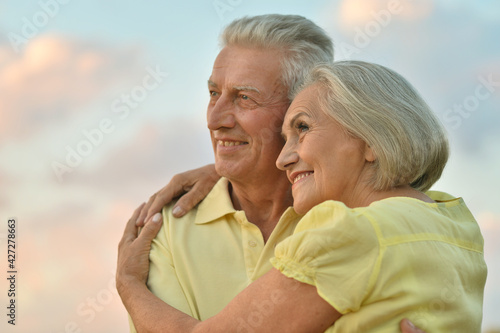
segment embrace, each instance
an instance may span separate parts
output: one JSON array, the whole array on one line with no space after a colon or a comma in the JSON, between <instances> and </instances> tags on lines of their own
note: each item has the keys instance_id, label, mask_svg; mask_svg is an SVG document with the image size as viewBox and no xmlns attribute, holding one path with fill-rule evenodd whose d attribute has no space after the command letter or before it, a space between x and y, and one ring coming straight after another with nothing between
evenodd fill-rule
<instances>
[{"instance_id":1,"label":"embrace","mask_svg":"<svg viewBox=\"0 0 500 333\"><path fill-rule=\"evenodd\" d=\"M118 250L117 288L131 318L131 330L142 332L418 332L404 318L409 319L426 332L480 332L486 268L483 256L483 240L477 223L462 199L429 189L440 177L448 158L448 142L441 124L417 91L400 75L384 66L358 61L333 61L333 45L323 30L304 17L288 15L265 15L234 20L221 35L222 49L215 61L208 85L210 99L206 115L215 155L215 172L210 166L187 174L155 195L146 206L141 205L128 222ZM169 203L184 188L191 188L191 199ZM188 212L187 200L198 201L207 196ZM150 214L167 203L162 214Z\"/></svg>"}]
</instances>

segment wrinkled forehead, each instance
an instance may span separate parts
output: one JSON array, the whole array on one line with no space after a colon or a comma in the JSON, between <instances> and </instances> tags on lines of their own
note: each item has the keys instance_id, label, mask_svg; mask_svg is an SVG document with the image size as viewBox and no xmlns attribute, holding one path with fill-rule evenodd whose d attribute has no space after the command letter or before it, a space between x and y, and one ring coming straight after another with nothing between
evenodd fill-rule
<instances>
[{"instance_id":1,"label":"wrinkled forehead","mask_svg":"<svg viewBox=\"0 0 500 333\"><path fill-rule=\"evenodd\" d=\"M304 112L311 115L318 114L325 111L322 108L320 101L322 91L322 87L314 84L309 86L308 86L298 92L295 96L290 105L285 116L285 120L290 119L296 114L300 112Z\"/></svg>"},{"instance_id":2,"label":"wrinkled forehead","mask_svg":"<svg viewBox=\"0 0 500 333\"><path fill-rule=\"evenodd\" d=\"M236 46L226 46L221 50L214 63L209 81L219 86L221 85L252 86L260 90L282 83L281 51L273 49L265 49Z\"/></svg>"}]
</instances>

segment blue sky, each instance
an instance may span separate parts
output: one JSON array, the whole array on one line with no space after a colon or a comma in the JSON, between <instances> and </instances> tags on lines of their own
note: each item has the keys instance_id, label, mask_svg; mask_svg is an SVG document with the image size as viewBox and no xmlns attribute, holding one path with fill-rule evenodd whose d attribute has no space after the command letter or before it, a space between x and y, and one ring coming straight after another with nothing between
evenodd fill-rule
<instances>
[{"instance_id":1,"label":"blue sky","mask_svg":"<svg viewBox=\"0 0 500 333\"><path fill-rule=\"evenodd\" d=\"M43 0L39 1L0 1L0 183L0 216L4 219L13 216L19 220L20 309L18 332L65 332L73 327L92 332L121 332L127 329L126 314L112 285L116 259L116 247L124 225L134 208L168 182L173 174L213 161L204 115L209 95L205 85L218 50L218 33L232 20L241 16L271 13L298 14L308 17L325 29L336 43L336 59L359 59L383 64L401 73L420 91L446 127L451 141L451 158L442 178L434 188L463 197L479 222L485 239L485 257L490 268L485 297L484 328L499 326L500 290L500 209L497 190L500 186L500 136L498 129L500 122L500 6L497 1L421 0L343 0L303 1L222 0L192 1ZM0 226L0 242L5 243L6 228Z\"/></svg>"}]
</instances>

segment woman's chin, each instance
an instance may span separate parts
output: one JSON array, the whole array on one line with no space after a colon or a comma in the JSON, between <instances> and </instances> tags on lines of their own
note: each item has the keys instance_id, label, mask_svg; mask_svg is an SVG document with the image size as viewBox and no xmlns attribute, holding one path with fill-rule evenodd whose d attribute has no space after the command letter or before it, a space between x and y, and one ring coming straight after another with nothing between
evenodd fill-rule
<instances>
[{"instance_id":1,"label":"woman's chin","mask_svg":"<svg viewBox=\"0 0 500 333\"><path fill-rule=\"evenodd\" d=\"M310 203L297 203L295 201L293 207L296 213L300 215L304 215L315 205L311 205Z\"/></svg>"},{"instance_id":2,"label":"woman's chin","mask_svg":"<svg viewBox=\"0 0 500 333\"><path fill-rule=\"evenodd\" d=\"M314 199L310 198L307 200L301 200L300 196L297 200L294 196L294 200L293 207L296 213L300 215L304 215L310 210L317 205L318 205L327 200L332 200L327 198L323 198L319 196L314 196Z\"/></svg>"}]
</instances>

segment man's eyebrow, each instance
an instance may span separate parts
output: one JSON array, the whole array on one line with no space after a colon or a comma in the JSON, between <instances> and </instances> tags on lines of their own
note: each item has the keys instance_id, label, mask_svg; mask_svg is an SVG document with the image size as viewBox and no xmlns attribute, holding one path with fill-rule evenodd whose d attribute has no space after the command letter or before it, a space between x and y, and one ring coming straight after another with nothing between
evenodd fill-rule
<instances>
[{"instance_id":1,"label":"man's eyebrow","mask_svg":"<svg viewBox=\"0 0 500 333\"><path fill-rule=\"evenodd\" d=\"M257 88L252 86L245 85L243 86L233 86L233 89L240 91L252 91L256 92L260 94L260 92Z\"/></svg>"},{"instance_id":2,"label":"man's eyebrow","mask_svg":"<svg viewBox=\"0 0 500 333\"><path fill-rule=\"evenodd\" d=\"M237 85L239 86L235 86L231 87L235 90L240 91L252 91L256 92L260 94L260 90L257 88L253 86L247 85L241 85L243 86ZM217 84L209 79L208 81L207 79L208 86L216 88L218 87Z\"/></svg>"}]
</instances>

